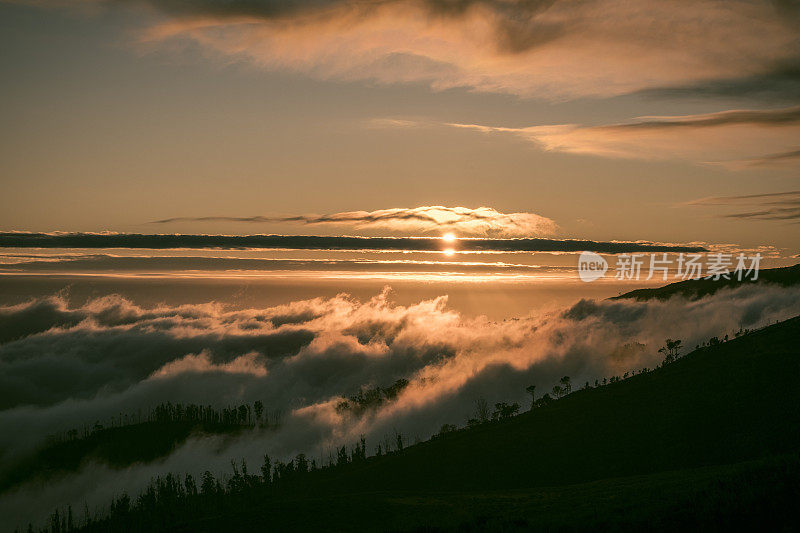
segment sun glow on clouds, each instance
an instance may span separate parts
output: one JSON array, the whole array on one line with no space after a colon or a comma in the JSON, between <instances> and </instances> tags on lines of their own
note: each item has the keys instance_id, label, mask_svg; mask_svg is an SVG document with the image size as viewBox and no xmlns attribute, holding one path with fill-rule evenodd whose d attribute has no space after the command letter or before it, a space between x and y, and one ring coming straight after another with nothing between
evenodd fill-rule
<instances>
[{"instance_id":1,"label":"sun glow on clouds","mask_svg":"<svg viewBox=\"0 0 800 533\"><path fill-rule=\"evenodd\" d=\"M214 304L144 307L114 296L72 308L61 298L40 299L0 309L0 353L4 365L0 377L4 405L0 412L0 449L9 450L30 449L51 433L147 408L164 401L226 405L263 401L271 409L284 413L280 427L271 432L247 432L223 441L204 438L190 440L157 465L158 471L186 472L196 464L216 472L228 471L230 456L260 462L266 450L278 460L356 440L363 434L370 444L395 431L427 438L446 420L463 420L479 397L522 403L527 385L547 388L567 374L577 383L656 364L662 359L655 349L677 330L687 346L746 327L759 327L800 313L798 289L765 286L726 291L692 302L677 297L666 301L582 301L567 309L501 321L466 317L450 309L444 296L403 306L390 302L388 290L365 301L344 295L300 301L273 307L236 310ZM37 499L5 499L0 505L1 516L20 516L65 504L104 503L110 489L138 490L133 477L145 485L155 473L147 464L131 466L123 488L116 470L88 485L68 476L48 486L36 485ZM385 386L403 377L410 385L394 400L363 416L337 412L336 404L366 386ZM634 339L648 349L620 356L621 339ZM90 500L95 486L104 487L102 501ZM59 379L63 387L51 387Z\"/></svg>"},{"instance_id":2,"label":"sun glow on clouds","mask_svg":"<svg viewBox=\"0 0 800 533\"><path fill-rule=\"evenodd\" d=\"M208 352L204 351L197 355L189 354L180 359L169 362L152 374L151 379L162 379L185 373L201 373L218 372L234 374L248 374L253 376L262 377L266 376L267 372L266 368L258 362L259 354L255 352L242 355L229 362L221 364L215 364L211 359Z\"/></svg>"},{"instance_id":3,"label":"sun glow on clouds","mask_svg":"<svg viewBox=\"0 0 800 533\"><path fill-rule=\"evenodd\" d=\"M375 80L386 83L424 82L436 89L467 87L479 90L558 99L586 96L609 96L655 87L668 87L700 80L748 75L792 55L796 42L796 32L786 13L769 2L681 2L676 0L628 2L617 0L570 2L514 2L499 0L453 2L421 0L232 3L147 1L149 5L163 9L164 19L141 34L142 45L155 45L171 39L188 39L224 56L244 58L266 68L300 71L319 78Z\"/></svg>"},{"instance_id":4,"label":"sun glow on clouds","mask_svg":"<svg viewBox=\"0 0 800 533\"><path fill-rule=\"evenodd\" d=\"M442 238L443 242L447 243L450 247L443 249L443 255L449 258L455 256L455 250L451 247L457 240L456 234L450 232L443 235Z\"/></svg>"},{"instance_id":5,"label":"sun glow on clouds","mask_svg":"<svg viewBox=\"0 0 800 533\"><path fill-rule=\"evenodd\" d=\"M526 127L508 127L473 124L406 121L402 128L421 128L442 127L469 130L485 134L514 136L529 142L546 151L612 158L653 160L679 159L740 169L757 166L796 168L799 160L796 140L800 134L800 106L769 110L735 110L699 115L640 117L626 122L589 126L574 124L555 124ZM398 128L392 120L372 119L368 127Z\"/></svg>"},{"instance_id":6,"label":"sun glow on clouds","mask_svg":"<svg viewBox=\"0 0 800 533\"><path fill-rule=\"evenodd\" d=\"M152 224L168 224L188 222L223 222L296 224L314 226L348 226L360 230L387 230L401 234L421 234L453 230L465 235L493 237L531 237L554 234L558 226L553 220L537 214L528 212L517 212L505 213L486 206L475 208L459 206L452 207L437 205L409 208L390 208L371 211L354 211L325 214L314 214L279 216L262 215L245 217L229 216L174 217L153 221ZM456 235L451 231L441 237L447 242L456 241Z\"/></svg>"}]
</instances>

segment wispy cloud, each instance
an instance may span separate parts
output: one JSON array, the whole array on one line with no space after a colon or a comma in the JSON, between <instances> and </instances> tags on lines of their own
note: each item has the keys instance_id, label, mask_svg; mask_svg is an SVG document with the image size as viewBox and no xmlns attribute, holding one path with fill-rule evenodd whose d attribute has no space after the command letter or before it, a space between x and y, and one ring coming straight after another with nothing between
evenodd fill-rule
<instances>
[{"instance_id":1,"label":"wispy cloud","mask_svg":"<svg viewBox=\"0 0 800 533\"><path fill-rule=\"evenodd\" d=\"M230 216L177 217L153 221L154 225L182 222L207 222L288 223L319 226L324 225L353 227L357 229L377 229L408 233L428 233L448 231L455 231L462 235L472 236L519 237L546 235L554 233L557 227L553 220L536 214L523 212L503 213L488 207L473 208L436 206L423 206L414 208L395 208L372 211L356 211L317 215L229 217Z\"/></svg>"},{"instance_id":2,"label":"wispy cloud","mask_svg":"<svg viewBox=\"0 0 800 533\"><path fill-rule=\"evenodd\" d=\"M723 218L781 221L800 221L800 191L790 191L788 192L703 198L689 202L685 205L700 207L717 207L735 209L735 211L716 215ZM749 210L741 210L748 206Z\"/></svg>"},{"instance_id":3,"label":"wispy cloud","mask_svg":"<svg viewBox=\"0 0 800 533\"><path fill-rule=\"evenodd\" d=\"M735 170L756 167L771 167L778 168L784 166L789 166L796 165L800 158L800 150L792 150L788 151L764 155L762 156L720 162L716 163Z\"/></svg>"},{"instance_id":4,"label":"wispy cloud","mask_svg":"<svg viewBox=\"0 0 800 533\"><path fill-rule=\"evenodd\" d=\"M793 162L799 159L796 149L796 141L800 133L800 106L767 110L733 110L707 114L676 116L643 116L627 122L592 126L572 124L541 125L521 128L517 127L489 126L480 124L416 122L417 127L451 127L489 134L514 135L549 151L617 158L640 159L682 159L700 163L725 164L731 166L742 161L742 154L756 152L748 161L766 164L770 161ZM372 121L372 126L395 127L397 120ZM403 127L410 127L409 121L403 121ZM757 152L767 153L763 156Z\"/></svg>"},{"instance_id":5,"label":"wispy cloud","mask_svg":"<svg viewBox=\"0 0 800 533\"><path fill-rule=\"evenodd\" d=\"M655 0L585 0L580 2L557 0L270 0L260 1L88 0L78 5L146 6L158 15L158 22L140 33L141 44L157 45L169 40L188 40L225 57L249 60L267 68L299 71L320 78L373 80L386 83L423 82L434 88L466 87L477 90L559 99L593 95L606 96L655 88L688 86L716 80L737 79L773 69L776 64L791 64L797 57L796 11L766 0L750 2ZM44 0L38 4L65 4L56 0Z\"/></svg>"},{"instance_id":6,"label":"wispy cloud","mask_svg":"<svg viewBox=\"0 0 800 533\"><path fill-rule=\"evenodd\" d=\"M674 98L727 98L774 101L797 102L800 98L800 60L795 59L785 62L759 72L738 77L707 80L680 86L665 87L645 90L640 93L647 96Z\"/></svg>"},{"instance_id":7,"label":"wispy cloud","mask_svg":"<svg viewBox=\"0 0 800 533\"><path fill-rule=\"evenodd\" d=\"M634 122L604 126L599 128L610 130L658 130L676 128L698 128L737 125L771 126L790 125L796 125L800 120L800 106L787 108L767 110L733 110L707 114L680 116L662 116L642 117Z\"/></svg>"}]
</instances>

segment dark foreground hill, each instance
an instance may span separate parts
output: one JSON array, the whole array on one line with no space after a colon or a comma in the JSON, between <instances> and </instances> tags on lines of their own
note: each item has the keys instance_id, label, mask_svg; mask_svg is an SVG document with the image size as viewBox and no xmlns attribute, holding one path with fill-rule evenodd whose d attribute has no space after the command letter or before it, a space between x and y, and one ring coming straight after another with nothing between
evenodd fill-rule
<instances>
[{"instance_id":1,"label":"dark foreground hill","mask_svg":"<svg viewBox=\"0 0 800 533\"><path fill-rule=\"evenodd\" d=\"M696 279L683 281L656 288L634 290L610 299L625 299L648 300L654 299L665 300L677 295L690 299L695 299L710 295L722 289L757 284L771 284L784 287L800 285L800 264L787 267L761 270L758 274L758 278L754 281L750 279L739 280L732 276L730 280L722 278L718 280L706 279Z\"/></svg>"},{"instance_id":2,"label":"dark foreground hill","mask_svg":"<svg viewBox=\"0 0 800 533\"><path fill-rule=\"evenodd\" d=\"M305 465L286 468L280 477L266 478L239 471L225 485L209 477L200 486L170 477L159 480L139 500L117 499L110 516L86 526L89 531L242 531L327 530L331 531L444 530L629 530L722 529L793 530L800 526L800 404L800 321L799 317L724 343L699 349L659 369L605 386L577 391L562 399L513 418L445 434L389 455L355 458L338 466L308 472Z\"/></svg>"}]
</instances>

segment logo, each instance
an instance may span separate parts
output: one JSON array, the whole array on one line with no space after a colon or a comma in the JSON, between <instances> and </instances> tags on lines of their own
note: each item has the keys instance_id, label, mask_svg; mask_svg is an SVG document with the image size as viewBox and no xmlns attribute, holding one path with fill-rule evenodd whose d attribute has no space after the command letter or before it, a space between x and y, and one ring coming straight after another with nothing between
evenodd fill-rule
<instances>
[{"instance_id":1,"label":"logo","mask_svg":"<svg viewBox=\"0 0 800 533\"><path fill-rule=\"evenodd\" d=\"M608 269L608 264L606 260L598 254L593 252L582 252L579 257L578 268L580 279L585 282L592 282L602 277Z\"/></svg>"}]
</instances>

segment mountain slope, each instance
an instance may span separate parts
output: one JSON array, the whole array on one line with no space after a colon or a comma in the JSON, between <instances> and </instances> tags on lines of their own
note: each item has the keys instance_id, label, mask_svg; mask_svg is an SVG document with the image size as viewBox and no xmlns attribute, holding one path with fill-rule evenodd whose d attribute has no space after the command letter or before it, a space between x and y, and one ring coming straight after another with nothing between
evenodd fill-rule
<instances>
[{"instance_id":1,"label":"mountain slope","mask_svg":"<svg viewBox=\"0 0 800 533\"><path fill-rule=\"evenodd\" d=\"M384 530L493 530L564 529L669 530L691 528L790 528L800 523L800 513L794 504L800 496L800 323L798 317L716 346L699 349L662 368L602 387L578 391L554 403L513 418L447 434L387 456L366 458L346 465L305 473L268 485L258 482L246 489L212 492L176 499L171 497L122 511L85 529L95 531L248 531L272 528L315 531Z\"/></svg>"},{"instance_id":2,"label":"mountain slope","mask_svg":"<svg viewBox=\"0 0 800 533\"><path fill-rule=\"evenodd\" d=\"M470 430L464 430L408 448L401 455L378 458L331 480L338 487L353 485L371 489L401 488L411 490L423 487L439 490L501 488L555 485L674 469L735 462L800 449L800 316L714 347L701 348L665 367L596 389L578 391L548 407L534 410L509 420Z\"/></svg>"},{"instance_id":3,"label":"mountain slope","mask_svg":"<svg viewBox=\"0 0 800 533\"><path fill-rule=\"evenodd\" d=\"M800 285L800 264L788 267L761 270L756 281L747 280L740 281L734 278L729 280L694 279L669 284L661 287L648 289L640 289L628 292L609 299L665 300L673 296L680 295L690 299L694 299L710 295L724 288L732 288L749 285L772 284L786 287Z\"/></svg>"}]
</instances>

